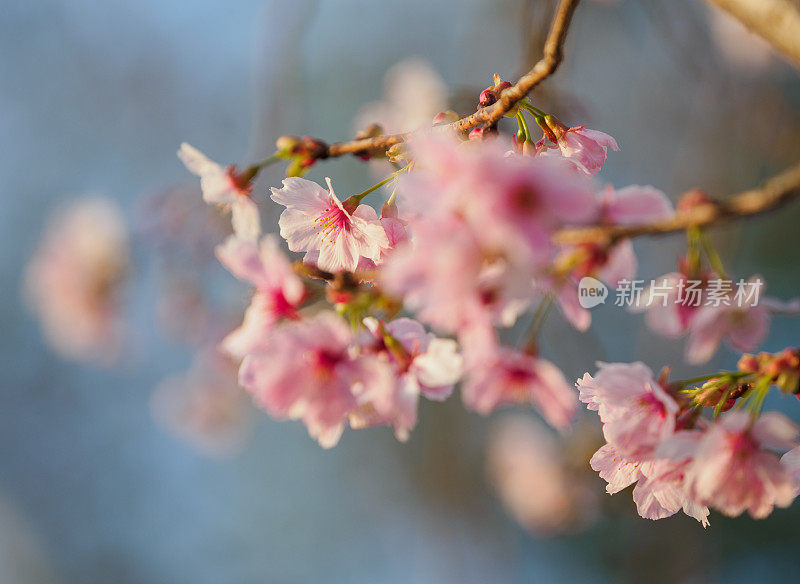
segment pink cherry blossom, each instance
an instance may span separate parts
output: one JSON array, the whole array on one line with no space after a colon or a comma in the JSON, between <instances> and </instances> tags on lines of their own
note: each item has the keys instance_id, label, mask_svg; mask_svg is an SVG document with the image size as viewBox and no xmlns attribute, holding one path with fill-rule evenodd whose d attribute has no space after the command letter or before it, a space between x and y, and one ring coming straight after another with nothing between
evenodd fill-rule
<instances>
[{"instance_id":1,"label":"pink cherry blossom","mask_svg":"<svg viewBox=\"0 0 800 584\"><path fill-rule=\"evenodd\" d=\"M387 238L388 244L386 249L382 252L380 260L378 262L362 257L359 262L357 269L361 271L373 270L384 263L385 258L399 245L409 240L409 235L403 222L395 217L382 216L379 220L383 228ZM309 254L313 263L318 254L313 255Z\"/></svg>"},{"instance_id":2,"label":"pink cherry blossom","mask_svg":"<svg viewBox=\"0 0 800 584\"><path fill-rule=\"evenodd\" d=\"M560 430L568 427L574 415L577 404L574 392L569 386L560 370L552 363L546 360L508 347L499 346L486 355L472 355L467 364L467 378L462 387L462 398L466 407L484 415L491 413L498 405L531 403L539 410L546 421Z\"/></svg>"},{"instance_id":3,"label":"pink cherry blossom","mask_svg":"<svg viewBox=\"0 0 800 584\"><path fill-rule=\"evenodd\" d=\"M598 472L600 477L607 482L606 489L607 494L614 494L630 486L641 478L641 462L633 461L619 454L611 444L605 444L590 458L590 465L592 469Z\"/></svg>"},{"instance_id":4,"label":"pink cherry blossom","mask_svg":"<svg viewBox=\"0 0 800 584\"><path fill-rule=\"evenodd\" d=\"M110 361L118 356L121 338L121 321L120 292L129 259L128 234L120 211L110 199L96 197L86 197L77 200L51 217L47 223L40 244L25 270L25 299L39 319L45 336L52 348L65 357L82 361Z\"/></svg>"},{"instance_id":5,"label":"pink cherry blossom","mask_svg":"<svg viewBox=\"0 0 800 584\"><path fill-rule=\"evenodd\" d=\"M589 409L597 409L603 424L603 431L608 443L629 460L646 460L660 442L672 434L675 427L675 417L679 408L674 399L668 395L654 377L652 371L641 362L627 364L621 363L600 363L598 373L593 377L586 375L577 382L581 401L588 404Z\"/></svg>"},{"instance_id":6,"label":"pink cherry blossom","mask_svg":"<svg viewBox=\"0 0 800 584\"><path fill-rule=\"evenodd\" d=\"M563 156L577 163L582 170L591 175L597 174L605 162L608 147L615 151L619 150L618 144L614 138L600 131L585 128L585 126L556 130L557 144Z\"/></svg>"},{"instance_id":7,"label":"pink cherry blossom","mask_svg":"<svg viewBox=\"0 0 800 584\"><path fill-rule=\"evenodd\" d=\"M246 310L243 324L223 340L221 348L232 356L240 359L266 341L267 334L274 324L284 318L297 318L297 309L305 296L305 288L299 277L293 272L290 264L280 249L275 235L269 234L262 238L260 244L234 236L229 237L224 244L217 247L216 252L221 263L238 278L248 282L256 288L251 304Z\"/></svg>"},{"instance_id":8,"label":"pink cherry blossom","mask_svg":"<svg viewBox=\"0 0 800 584\"><path fill-rule=\"evenodd\" d=\"M563 225L588 223L596 217L597 205L594 186L587 178L573 173L557 161L517 156L508 157L498 144L484 143L478 145L461 143L444 135L424 136L411 141L409 148L417 163L411 176L403 177L398 193L398 202L403 213L411 222L412 230L418 218L436 222L443 215L458 215L479 239L483 248L499 253L542 261L550 258L550 231Z\"/></svg>"},{"instance_id":9,"label":"pink cherry blossom","mask_svg":"<svg viewBox=\"0 0 800 584\"><path fill-rule=\"evenodd\" d=\"M638 302L631 305L630 310L636 313L645 312L645 321L649 329L658 334L668 338L677 338L689 331L692 322L697 315L705 300L706 294L705 289L692 283L687 276L679 272L673 272L660 276L654 280L655 285L648 286L643 292Z\"/></svg>"},{"instance_id":10,"label":"pink cherry blossom","mask_svg":"<svg viewBox=\"0 0 800 584\"><path fill-rule=\"evenodd\" d=\"M261 232L258 206L251 196L252 183L236 172L235 166L224 167L212 161L199 151L187 143L182 143L177 155L187 168L201 179L201 187L204 200L210 204L218 204L230 208L232 215L232 223L234 231L240 238L253 241L257 240Z\"/></svg>"},{"instance_id":11,"label":"pink cherry blossom","mask_svg":"<svg viewBox=\"0 0 800 584\"><path fill-rule=\"evenodd\" d=\"M205 349L199 353L197 359L188 372L171 376L163 380L156 389L151 400L151 406L155 419L173 434L191 444L204 454L216 457L222 457L234 454L242 447L251 429L252 423L251 407L248 403L247 396L236 382L236 369L232 363L211 349Z\"/></svg>"},{"instance_id":12,"label":"pink cherry blossom","mask_svg":"<svg viewBox=\"0 0 800 584\"><path fill-rule=\"evenodd\" d=\"M462 370L462 360L454 340L437 338L432 334L427 332L419 322L406 318L401 318L382 325L372 317L364 321L369 331L361 347L369 354L375 354L391 364L394 380L391 385L373 385L372 390L359 394L359 407L350 414L350 427L357 428L391 423L398 439L405 442L416 424L419 395L435 401L443 401L452 393L454 384L458 381ZM400 345L396 347L388 347L385 335Z\"/></svg>"},{"instance_id":13,"label":"pink cherry blossom","mask_svg":"<svg viewBox=\"0 0 800 584\"><path fill-rule=\"evenodd\" d=\"M668 197L661 191L651 186L631 185L618 190L609 187L602 193L601 210L601 218L608 223L618 225L637 225L666 220L672 217L675 211Z\"/></svg>"},{"instance_id":14,"label":"pink cherry blossom","mask_svg":"<svg viewBox=\"0 0 800 584\"><path fill-rule=\"evenodd\" d=\"M267 350L245 356L240 369L239 381L253 396L256 404L274 417L302 420L312 438L316 439L323 448L331 448L337 443L347 422L348 415L358 405L357 394L387 393L394 377L389 367L374 356L354 356L351 351L354 341L353 334L344 320L332 312L321 312L312 318L287 322L272 330Z\"/></svg>"},{"instance_id":15,"label":"pink cherry blossom","mask_svg":"<svg viewBox=\"0 0 800 584\"><path fill-rule=\"evenodd\" d=\"M307 252L306 261L315 263L320 269L333 272L355 271L362 257L379 263L383 251L389 248L389 241L374 209L366 205L360 205L354 210L345 209L333 190L331 180L327 178L328 190L311 181L296 177L285 178L281 189L272 188L271 199L287 208L280 215L279 223L281 236L287 240L290 251Z\"/></svg>"},{"instance_id":16,"label":"pink cherry blossom","mask_svg":"<svg viewBox=\"0 0 800 584\"><path fill-rule=\"evenodd\" d=\"M795 485L786 466L782 465L778 455L767 448L789 449L797 446L798 428L784 416L775 412L765 413L754 421L748 412L736 411L726 415L712 425L698 445L692 461L686 471L686 480L691 496L700 503L714 507L729 516L737 516L747 510L754 519L764 518L772 512L774 506L787 507L795 497Z\"/></svg>"},{"instance_id":17,"label":"pink cherry blossom","mask_svg":"<svg viewBox=\"0 0 800 584\"><path fill-rule=\"evenodd\" d=\"M566 170L562 164L522 157L507 157L497 145L489 143L476 146L438 136L413 139L409 148L419 162L411 176L404 177L398 190L398 203L412 234L411 243L398 248L385 263L382 283L386 289L399 296L428 324L453 332L469 327L477 320L509 327L538 294L533 282L552 258L551 233L561 225L589 222L597 215L597 201L590 180Z\"/></svg>"},{"instance_id":18,"label":"pink cherry blossom","mask_svg":"<svg viewBox=\"0 0 800 584\"><path fill-rule=\"evenodd\" d=\"M635 483L633 499L637 506L637 511L641 517L654 520L672 516L680 510L699 521L705 528L708 524L709 508L699 504L691 498L684 482L684 472L691 458L682 458L676 461L665 459L656 459L641 461L634 461L619 454L612 445L606 444L595 453L590 461L590 465L607 483L606 491L610 494L616 493ZM677 433L671 440L675 440L676 445L686 443L696 444L702 433L691 431Z\"/></svg>"},{"instance_id":19,"label":"pink cherry blossom","mask_svg":"<svg viewBox=\"0 0 800 584\"><path fill-rule=\"evenodd\" d=\"M686 360L691 363L705 363L715 354L723 340L727 340L735 349L744 352L749 352L758 348L767 336L771 318L771 306L780 306L780 308L794 308L791 304L777 303L758 294L743 294L738 297L738 290L747 290L746 286L757 287L763 292L763 279L759 276L753 276L738 289L734 282L734 290L723 300L717 303L707 303L699 309L689 325L689 336L686 347Z\"/></svg>"},{"instance_id":20,"label":"pink cherry blossom","mask_svg":"<svg viewBox=\"0 0 800 584\"><path fill-rule=\"evenodd\" d=\"M404 298L405 305L414 310L422 321L446 331L456 332L477 321L484 321L510 326L534 295L533 285L500 258L488 263L475 236L458 218L452 217L438 223L424 222L416 224L413 240L397 248L386 261L380 275L381 285L388 291Z\"/></svg>"}]
</instances>

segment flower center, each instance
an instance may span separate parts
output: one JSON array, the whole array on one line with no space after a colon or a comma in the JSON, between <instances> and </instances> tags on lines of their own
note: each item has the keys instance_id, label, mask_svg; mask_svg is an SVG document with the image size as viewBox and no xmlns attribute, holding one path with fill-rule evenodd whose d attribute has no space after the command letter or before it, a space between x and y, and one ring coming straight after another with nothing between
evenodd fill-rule
<instances>
[{"instance_id":1,"label":"flower center","mask_svg":"<svg viewBox=\"0 0 800 584\"><path fill-rule=\"evenodd\" d=\"M319 230L324 241L326 237L330 237L331 240L335 238L338 233L342 231L349 232L351 227L352 222L350 217L347 212L332 203L321 215L314 219L315 226L315 230Z\"/></svg>"}]
</instances>

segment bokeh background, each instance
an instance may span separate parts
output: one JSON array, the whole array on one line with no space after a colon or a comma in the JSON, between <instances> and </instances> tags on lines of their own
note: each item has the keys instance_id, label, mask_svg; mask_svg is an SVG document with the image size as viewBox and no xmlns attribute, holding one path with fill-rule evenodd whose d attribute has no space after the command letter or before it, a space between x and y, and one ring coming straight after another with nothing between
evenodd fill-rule
<instances>
[{"instance_id":1,"label":"bokeh background","mask_svg":"<svg viewBox=\"0 0 800 584\"><path fill-rule=\"evenodd\" d=\"M683 515L655 523L638 518L628 492L603 500L596 517L574 533L529 533L513 520L496 498L486 477L487 438L504 413L484 419L464 411L457 397L444 404L423 403L420 424L407 444L399 444L385 428L347 433L334 451L322 451L298 423L279 423L256 411L248 441L231 457L210 457L154 419L151 395L164 378L189 368L199 347L184 336L164 333L165 248L154 228L151 202L170 189L183 188L200 198L196 183L174 156L184 139L221 162L249 162L270 154L279 134L309 134L336 141L353 135L353 119L364 104L381 98L385 71L406 57L424 58L444 77L452 107L465 114L495 72L511 80L538 58L552 2L545 0L409 0L394 3L363 0L139 0L0 0L0 238L0 372L0 582L7 584L330 582L783 582L800 580L800 503L761 522L712 515L708 531ZM749 187L800 158L800 73L717 18L698 0L584 1L577 12L563 68L534 95L536 103L575 125L583 123L616 136L622 150L610 156L601 178L618 186L650 183L673 196L696 185L719 197ZM116 366L95 367L68 362L53 353L23 302L22 273L54 208L87 192L105 194L123 208L132 228L133 261L124 304L128 329L124 353ZM602 306L588 335L571 331L555 313L547 323L543 352L574 379L600 360L644 360L655 369L674 363L677 378L696 372L681 363L682 343L657 339L646 332L640 317ZM797 236L798 206L772 215L713 231L726 260L736 275L763 274L773 296L800 296ZM672 237L636 242L642 278L670 272L684 242ZM333 177L340 192L361 190L375 181L367 166L354 158L315 166L308 178ZM239 310L247 292L220 268L203 266L199 284ZM799 320L777 319L763 348L774 351L800 342ZM256 189L267 223L277 217L265 190L280 181L280 169L272 168L261 176ZM800 403L777 397L766 404L800 420ZM725 348L706 369L734 366L737 355ZM588 418L588 435L599 432L599 420ZM181 242L180 254L197 244ZM592 476L598 494L604 482Z\"/></svg>"}]
</instances>

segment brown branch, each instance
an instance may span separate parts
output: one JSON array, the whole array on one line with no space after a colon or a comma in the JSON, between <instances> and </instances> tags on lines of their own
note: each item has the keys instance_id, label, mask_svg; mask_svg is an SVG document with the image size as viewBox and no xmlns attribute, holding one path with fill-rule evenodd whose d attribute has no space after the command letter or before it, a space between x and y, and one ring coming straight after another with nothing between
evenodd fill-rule
<instances>
[{"instance_id":1,"label":"brown branch","mask_svg":"<svg viewBox=\"0 0 800 584\"><path fill-rule=\"evenodd\" d=\"M706 0L736 18L749 29L766 40L779 52L789 59L796 67L800 68L800 12L790 0Z\"/></svg>"},{"instance_id":2,"label":"brown branch","mask_svg":"<svg viewBox=\"0 0 800 584\"><path fill-rule=\"evenodd\" d=\"M464 132L483 124L491 124L499 120L533 89L537 85L556 71L563 59L563 47L572 17L579 0L560 0L545 43L543 56L528 73L524 75L514 84L503 91L496 102L452 123L450 127L460 132ZM384 152L390 147L405 141L407 134L397 134L330 144L327 153L328 157L335 157L350 154Z\"/></svg>"},{"instance_id":3,"label":"brown branch","mask_svg":"<svg viewBox=\"0 0 800 584\"><path fill-rule=\"evenodd\" d=\"M758 215L775 209L800 196L800 162L782 173L770 179L759 188L740 193L722 201L711 202L697 206L688 211L676 214L673 219L637 226L597 226L559 230L554 237L555 242L562 245L573 244L590 241L610 244L622 239L646 235L660 235L683 231L689 228L708 226L731 220Z\"/></svg>"}]
</instances>

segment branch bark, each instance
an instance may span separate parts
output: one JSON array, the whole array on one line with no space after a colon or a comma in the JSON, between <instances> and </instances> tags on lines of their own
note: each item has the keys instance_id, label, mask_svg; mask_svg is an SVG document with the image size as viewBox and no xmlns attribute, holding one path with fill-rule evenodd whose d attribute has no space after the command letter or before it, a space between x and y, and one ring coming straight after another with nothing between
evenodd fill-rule
<instances>
[{"instance_id":1,"label":"branch bark","mask_svg":"<svg viewBox=\"0 0 800 584\"><path fill-rule=\"evenodd\" d=\"M790 0L706 0L710 3L727 12L737 19L749 29L763 38L793 63L795 67L800 68L800 12Z\"/></svg>"},{"instance_id":2,"label":"branch bark","mask_svg":"<svg viewBox=\"0 0 800 584\"><path fill-rule=\"evenodd\" d=\"M562 245L590 242L610 244L622 239L646 235L662 235L685 230L691 227L701 227L736 219L758 215L775 209L800 196L800 162L782 173L770 179L759 188L739 193L721 201L713 202L696 207L689 211L677 214L670 220L635 226L596 226L559 230L554 237L555 242Z\"/></svg>"},{"instance_id":3,"label":"branch bark","mask_svg":"<svg viewBox=\"0 0 800 584\"><path fill-rule=\"evenodd\" d=\"M580 0L560 0L545 43L543 56L528 73L524 75L513 85L502 92L496 102L456 121L450 125L455 130L463 132L483 124L490 124L497 121L537 85L554 73L563 60L563 48L574 11ZM408 134L397 134L330 144L327 153L328 157L336 157L348 154L384 152L391 147L406 140Z\"/></svg>"}]
</instances>

